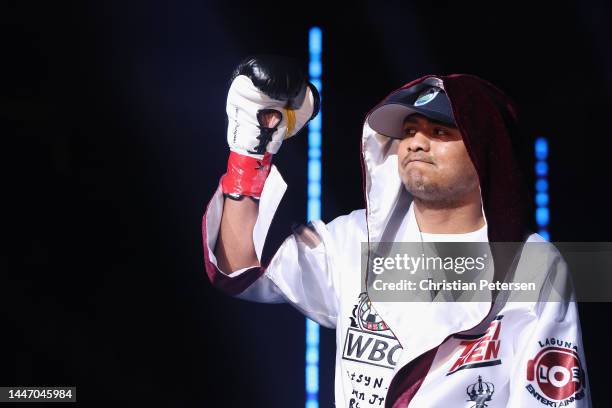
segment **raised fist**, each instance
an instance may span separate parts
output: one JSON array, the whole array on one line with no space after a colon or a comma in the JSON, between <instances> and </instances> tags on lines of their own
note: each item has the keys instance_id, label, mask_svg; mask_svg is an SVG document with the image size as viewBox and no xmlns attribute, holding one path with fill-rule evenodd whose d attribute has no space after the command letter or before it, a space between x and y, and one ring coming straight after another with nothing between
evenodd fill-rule
<instances>
[{"instance_id":1,"label":"raised fist","mask_svg":"<svg viewBox=\"0 0 612 408\"><path fill-rule=\"evenodd\" d=\"M315 87L306 81L306 77L295 60L289 58L269 55L248 58L239 65L234 72L227 100L228 130L228 143L231 150L237 153L261 159L266 152L274 154L278 151L284 139L293 136L318 114L320 102L319 95ZM263 119L267 115L272 115L278 119L274 126L268 126Z\"/></svg>"},{"instance_id":2,"label":"raised fist","mask_svg":"<svg viewBox=\"0 0 612 408\"><path fill-rule=\"evenodd\" d=\"M228 95L226 109L228 120L227 140L231 151L228 163L228 169L222 180L222 188L225 195L235 199L240 199L245 195L258 199L270 169L272 155L278 151L283 141L299 132L319 112L320 98L315 87L307 81L305 76L295 60L285 57L269 55L262 55L244 60L234 71Z\"/></svg>"}]
</instances>

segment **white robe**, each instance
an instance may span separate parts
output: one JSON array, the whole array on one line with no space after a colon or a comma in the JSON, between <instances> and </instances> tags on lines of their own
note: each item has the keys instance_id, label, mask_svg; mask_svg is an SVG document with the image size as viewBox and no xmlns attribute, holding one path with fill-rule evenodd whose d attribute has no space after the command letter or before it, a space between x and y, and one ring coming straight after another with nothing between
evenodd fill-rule
<instances>
[{"instance_id":1,"label":"white robe","mask_svg":"<svg viewBox=\"0 0 612 408\"><path fill-rule=\"evenodd\" d=\"M551 284L556 288L570 283L560 255L552 246L546 254L523 253L517 271L525 270L541 289L540 301L514 301L506 298L492 306L489 301L472 302L371 302L362 289L361 243L381 240L410 241L488 241L486 227L473 233L450 236L420 234L410 202L400 199L405 192L397 171L397 141L377 134L365 124L362 145L366 176L367 209L356 210L326 224L319 220L311 221L316 234L293 234L284 241L262 274L255 266L236 271L223 278L228 283L244 274L254 274L253 283L236 296L246 300L271 303L288 302L309 318L326 327L336 329L335 401L337 407L382 407L389 403L385 398L392 379L401 368L429 350L436 349L430 368L409 405L415 407L528 407L554 406L587 407L591 404L579 318L573 296L563 301L546 302ZM261 196L258 219L252 235L259 260L271 221L286 190L286 183L273 165ZM204 230L207 267L220 275L213 252L219 230L224 198L219 187L210 201L204 219ZM527 242L545 242L538 234L532 234ZM391 236L384 233L392 223Z\"/></svg>"}]
</instances>

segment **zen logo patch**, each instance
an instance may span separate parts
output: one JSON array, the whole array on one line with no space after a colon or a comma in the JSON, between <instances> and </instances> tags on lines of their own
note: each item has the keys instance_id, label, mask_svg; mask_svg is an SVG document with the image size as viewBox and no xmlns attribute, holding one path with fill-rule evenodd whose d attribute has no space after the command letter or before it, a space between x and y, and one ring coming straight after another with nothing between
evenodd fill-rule
<instances>
[{"instance_id":1,"label":"zen logo patch","mask_svg":"<svg viewBox=\"0 0 612 408\"><path fill-rule=\"evenodd\" d=\"M478 336L456 335L455 337L466 339L459 344L462 348L460 355L448 371L446 375L450 375L462 369L492 366L502 364L499 355L501 344L500 335L503 315L499 315L492 321L484 334Z\"/></svg>"},{"instance_id":2,"label":"zen logo patch","mask_svg":"<svg viewBox=\"0 0 612 408\"><path fill-rule=\"evenodd\" d=\"M566 406L585 397L585 376L576 347L572 343L556 339L547 339L539 342L541 349L527 364L527 381L531 382L526 387L527 391L536 399L545 405L556 407Z\"/></svg>"}]
</instances>

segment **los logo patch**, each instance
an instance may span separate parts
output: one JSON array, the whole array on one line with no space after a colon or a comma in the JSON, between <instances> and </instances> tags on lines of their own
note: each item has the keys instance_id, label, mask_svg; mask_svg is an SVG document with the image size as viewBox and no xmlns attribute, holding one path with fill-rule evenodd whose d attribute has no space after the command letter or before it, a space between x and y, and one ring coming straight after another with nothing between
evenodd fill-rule
<instances>
[{"instance_id":1,"label":"los logo patch","mask_svg":"<svg viewBox=\"0 0 612 408\"><path fill-rule=\"evenodd\" d=\"M570 342L565 342L553 339L547 339L544 343L540 342L540 346L545 345L527 364L527 380L531 382L526 388L534 398L545 404L552 406L565 406L584 397L585 379L579 356L575 347L572 347Z\"/></svg>"}]
</instances>

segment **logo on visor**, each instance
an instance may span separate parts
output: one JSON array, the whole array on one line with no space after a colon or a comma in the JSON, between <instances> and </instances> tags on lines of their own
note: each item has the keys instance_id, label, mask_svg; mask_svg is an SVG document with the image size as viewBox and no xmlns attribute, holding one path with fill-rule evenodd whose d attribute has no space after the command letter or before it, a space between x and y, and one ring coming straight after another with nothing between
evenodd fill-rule
<instances>
[{"instance_id":1,"label":"logo on visor","mask_svg":"<svg viewBox=\"0 0 612 408\"><path fill-rule=\"evenodd\" d=\"M433 87L420 94L416 101L415 100L414 106L421 106L426 104L430 102L439 94L440 90L441 89Z\"/></svg>"}]
</instances>

